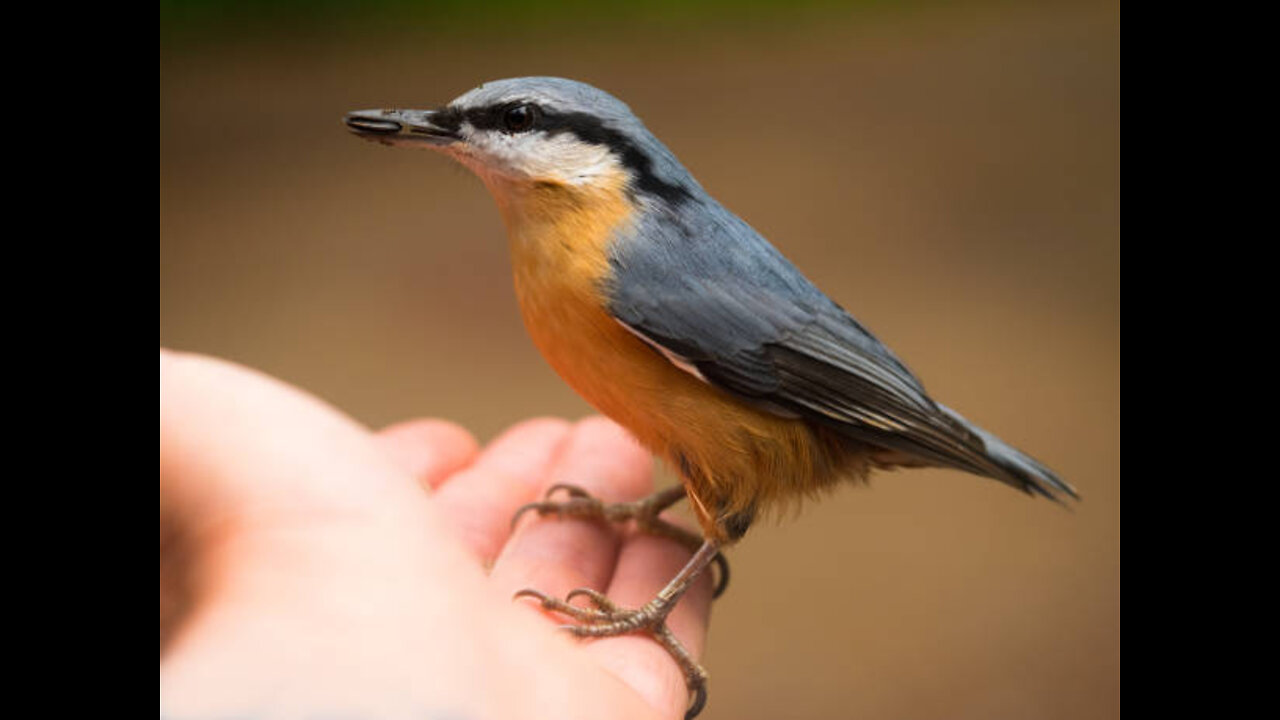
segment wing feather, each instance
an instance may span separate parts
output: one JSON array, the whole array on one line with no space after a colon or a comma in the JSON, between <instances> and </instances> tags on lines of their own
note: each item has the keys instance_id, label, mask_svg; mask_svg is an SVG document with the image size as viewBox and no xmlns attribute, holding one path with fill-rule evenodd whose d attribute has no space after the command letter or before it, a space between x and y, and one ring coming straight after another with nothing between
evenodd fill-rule
<instances>
[{"instance_id":1,"label":"wing feather","mask_svg":"<svg viewBox=\"0 0 1280 720\"><path fill-rule=\"evenodd\" d=\"M918 380L898 358L846 312L813 286L793 265L741 220L709 201L703 220L694 226L671 216L646 221L615 243L611 261L614 277L608 289L612 314L630 330L697 369L703 379L760 406L808 418L861 441L937 465L955 467L1054 497L1046 488L1074 492L1043 467L1002 443L998 445L1028 462L993 454L988 447L998 440L931 400Z\"/></svg>"}]
</instances>

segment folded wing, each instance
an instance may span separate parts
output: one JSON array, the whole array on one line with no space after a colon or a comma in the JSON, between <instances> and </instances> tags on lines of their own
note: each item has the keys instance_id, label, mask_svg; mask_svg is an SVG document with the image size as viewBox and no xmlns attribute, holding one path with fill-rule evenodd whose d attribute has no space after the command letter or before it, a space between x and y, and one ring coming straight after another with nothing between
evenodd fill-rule
<instances>
[{"instance_id":1,"label":"folded wing","mask_svg":"<svg viewBox=\"0 0 1280 720\"><path fill-rule=\"evenodd\" d=\"M951 467L994 478L1023 490L1055 499L1075 492L1048 469L929 398L919 380L883 344L819 290L749 226L717 205L700 226L690 227L671 218L618 239L612 251L613 281L608 289L611 313L622 323L684 369L695 369L701 378L769 411L797 415L832 428L850 437L927 464Z\"/></svg>"}]
</instances>

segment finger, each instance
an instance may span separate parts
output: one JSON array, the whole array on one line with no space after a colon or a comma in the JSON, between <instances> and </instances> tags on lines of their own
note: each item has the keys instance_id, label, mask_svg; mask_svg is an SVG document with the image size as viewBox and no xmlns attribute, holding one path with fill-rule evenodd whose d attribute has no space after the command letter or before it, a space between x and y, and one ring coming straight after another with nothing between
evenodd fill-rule
<instances>
[{"instance_id":1,"label":"finger","mask_svg":"<svg viewBox=\"0 0 1280 720\"><path fill-rule=\"evenodd\" d=\"M287 514L309 513L321 508L381 511L421 496L383 452L371 443L367 430L314 396L255 370L211 357L171 352L161 354L160 385L160 444L161 490L213 493L220 502L267 508ZM351 482L360 476L369 478L363 483Z\"/></svg>"},{"instance_id":2,"label":"finger","mask_svg":"<svg viewBox=\"0 0 1280 720\"><path fill-rule=\"evenodd\" d=\"M453 423L436 419L416 419L395 424L383 429L375 436L378 443L401 469L411 474L424 489L431 490L441 485L451 476L467 466L475 459L479 451L478 444L468 431Z\"/></svg>"},{"instance_id":3,"label":"finger","mask_svg":"<svg viewBox=\"0 0 1280 720\"><path fill-rule=\"evenodd\" d=\"M505 595L529 587L560 598L575 587L588 587L604 592L611 580L620 544L620 536L615 530L600 522L551 517L541 518L534 512L528 512L494 564L490 578ZM578 486L603 502L619 502L642 498L652 489L652 458L621 426L603 418L593 417L581 421L575 425L562 453L540 491L544 493L553 484L564 483ZM555 500L568 499L563 492L556 494Z\"/></svg>"},{"instance_id":4,"label":"finger","mask_svg":"<svg viewBox=\"0 0 1280 720\"><path fill-rule=\"evenodd\" d=\"M671 717L681 717L689 701L689 693L683 673L666 650L646 635L625 635L601 639L586 648L600 663L633 687L645 699ZM616 602L625 607L638 607L652 599L684 566L692 556L688 549L669 539L651 535L638 534L627 539L622 548L608 594ZM668 616L667 624L695 660L702 656L710 613L712 589L710 570L704 570Z\"/></svg>"},{"instance_id":5,"label":"finger","mask_svg":"<svg viewBox=\"0 0 1280 720\"><path fill-rule=\"evenodd\" d=\"M440 514L450 522L463 545L484 564L490 564L509 537L511 519L517 508L535 498L543 485L569 434L571 425L563 420L545 418L525 421L509 429L489 444L469 467L454 475L437 490L432 498Z\"/></svg>"}]
</instances>

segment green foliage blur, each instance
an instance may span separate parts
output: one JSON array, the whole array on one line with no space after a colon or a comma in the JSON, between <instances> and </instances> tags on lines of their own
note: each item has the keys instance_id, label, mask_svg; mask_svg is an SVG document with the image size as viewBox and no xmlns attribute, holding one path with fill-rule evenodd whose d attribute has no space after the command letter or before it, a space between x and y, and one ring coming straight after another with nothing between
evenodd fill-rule
<instances>
[{"instance_id":1,"label":"green foliage blur","mask_svg":"<svg viewBox=\"0 0 1280 720\"><path fill-rule=\"evenodd\" d=\"M160 29L162 42L196 37L290 30L303 33L321 28L365 32L407 26L430 26L433 32L489 32L501 34L540 25L652 22L666 25L692 23L713 19L719 22L767 22L778 17L836 10L899 10L939 4L937 0L652 0L645 2L622 2L614 0L483 0L160 0Z\"/></svg>"}]
</instances>

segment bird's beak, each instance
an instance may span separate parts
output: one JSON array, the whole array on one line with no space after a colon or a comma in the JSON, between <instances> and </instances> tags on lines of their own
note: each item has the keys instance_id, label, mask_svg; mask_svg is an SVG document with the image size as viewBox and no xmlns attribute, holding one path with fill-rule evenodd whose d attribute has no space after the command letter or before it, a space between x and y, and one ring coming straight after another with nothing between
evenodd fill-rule
<instances>
[{"instance_id":1,"label":"bird's beak","mask_svg":"<svg viewBox=\"0 0 1280 720\"><path fill-rule=\"evenodd\" d=\"M441 113L435 110L380 109L348 112L343 121L354 134L389 145L404 144L421 144L429 146L441 146L450 144L460 139L456 132L432 121Z\"/></svg>"}]
</instances>

